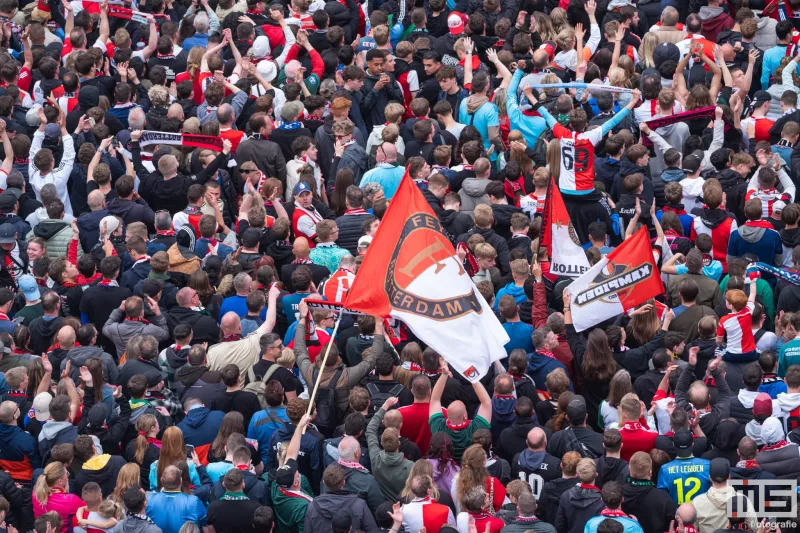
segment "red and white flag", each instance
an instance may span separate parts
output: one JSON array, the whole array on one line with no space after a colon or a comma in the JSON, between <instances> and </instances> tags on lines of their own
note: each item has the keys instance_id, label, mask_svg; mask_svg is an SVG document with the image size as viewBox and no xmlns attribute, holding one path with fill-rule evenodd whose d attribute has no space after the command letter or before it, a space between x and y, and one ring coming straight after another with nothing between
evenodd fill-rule
<instances>
[{"instance_id":1,"label":"red and white flag","mask_svg":"<svg viewBox=\"0 0 800 533\"><path fill-rule=\"evenodd\" d=\"M454 369L473 382L484 376L493 362L507 356L504 346L510 339L465 270L438 219L407 171L378 229L344 303L346 308L381 317L391 317L404 322L419 339L442 355Z\"/></svg>"},{"instance_id":2,"label":"red and white flag","mask_svg":"<svg viewBox=\"0 0 800 533\"><path fill-rule=\"evenodd\" d=\"M584 250L570 221L569 215L558 187L551 176L546 199L546 204L542 224L542 243L547 249L550 260L550 273L556 275L577 278L589 270L590 266Z\"/></svg>"},{"instance_id":3,"label":"red and white flag","mask_svg":"<svg viewBox=\"0 0 800 533\"><path fill-rule=\"evenodd\" d=\"M647 228L643 228L605 257L568 287L570 295L572 318L576 331L582 331L605 320L619 315L664 292L663 284L653 257Z\"/></svg>"}]
</instances>

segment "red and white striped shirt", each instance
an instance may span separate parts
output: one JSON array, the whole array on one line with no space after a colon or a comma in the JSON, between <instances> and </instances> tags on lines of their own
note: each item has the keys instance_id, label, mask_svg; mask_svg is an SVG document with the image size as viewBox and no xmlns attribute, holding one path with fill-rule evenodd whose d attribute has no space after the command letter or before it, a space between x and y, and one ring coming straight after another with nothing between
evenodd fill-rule
<instances>
[{"instance_id":1,"label":"red and white striped shirt","mask_svg":"<svg viewBox=\"0 0 800 533\"><path fill-rule=\"evenodd\" d=\"M416 498L409 503L403 506L403 525L406 532L411 533L416 533L424 526L428 532L438 532L444 524L456 524L455 519L449 507L445 505L437 503L430 498Z\"/></svg>"},{"instance_id":2,"label":"red and white striped shirt","mask_svg":"<svg viewBox=\"0 0 800 533\"><path fill-rule=\"evenodd\" d=\"M727 334L727 342L726 346L727 352L738 354L743 354L756 350L756 345L752 330L752 313L754 309L754 303L749 301L742 311L726 315L720 320L717 331L717 336L720 337ZM755 291L755 286L750 288Z\"/></svg>"}]
</instances>

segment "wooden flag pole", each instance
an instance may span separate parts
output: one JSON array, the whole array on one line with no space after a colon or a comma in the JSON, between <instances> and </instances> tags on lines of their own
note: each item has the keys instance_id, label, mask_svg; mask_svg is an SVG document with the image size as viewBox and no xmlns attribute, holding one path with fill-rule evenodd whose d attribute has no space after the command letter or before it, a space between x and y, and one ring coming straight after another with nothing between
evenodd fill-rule
<instances>
[{"instance_id":1,"label":"wooden flag pole","mask_svg":"<svg viewBox=\"0 0 800 533\"><path fill-rule=\"evenodd\" d=\"M317 378L314 385L312 393L310 397L307 413L310 416L313 409L314 400L317 392L330 350L335 338L343 313L339 313L338 317L328 343Z\"/></svg>"}]
</instances>

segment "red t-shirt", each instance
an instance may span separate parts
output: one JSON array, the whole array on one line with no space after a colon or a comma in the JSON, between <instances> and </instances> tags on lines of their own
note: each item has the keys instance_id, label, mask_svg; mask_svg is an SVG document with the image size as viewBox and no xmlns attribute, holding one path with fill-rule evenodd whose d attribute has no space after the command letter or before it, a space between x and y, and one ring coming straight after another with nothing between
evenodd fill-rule
<instances>
[{"instance_id":1,"label":"red t-shirt","mask_svg":"<svg viewBox=\"0 0 800 533\"><path fill-rule=\"evenodd\" d=\"M622 460L629 461L634 453L641 451L648 453L654 448L655 443L658 433L647 429L638 422L627 422L619 429L622 439L623 446L620 453Z\"/></svg>"},{"instance_id":2,"label":"red t-shirt","mask_svg":"<svg viewBox=\"0 0 800 533\"><path fill-rule=\"evenodd\" d=\"M429 403L416 403L397 409L403 415L403 422L401 430L401 435L415 442L418 446L423 456L427 454L431 437L430 427L428 422L429 418ZM442 412L446 417L446 410L442 408Z\"/></svg>"},{"instance_id":3,"label":"red t-shirt","mask_svg":"<svg viewBox=\"0 0 800 533\"><path fill-rule=\"evenodd\" d=\"M232 146L231 150L234 154L238 146L243 139L244 135L244 132L237 130L231 129L220 131L220 137L224 140L226 139L230 141Z\"/></svg>"}]
</instances>

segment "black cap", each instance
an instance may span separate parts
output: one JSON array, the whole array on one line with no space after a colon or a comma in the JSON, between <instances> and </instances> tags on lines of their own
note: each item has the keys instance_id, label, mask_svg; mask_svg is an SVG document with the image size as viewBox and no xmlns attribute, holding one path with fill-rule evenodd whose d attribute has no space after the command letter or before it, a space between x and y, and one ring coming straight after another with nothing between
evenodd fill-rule
<instances>
[{"instance_id":1,"label":"black cap","mask_svg":"<svg viewBox=\"0 0 800 533\"><path fill-rule=\"evenodd\" d=\"M293 485L295 478L295 474L298 469L298 465L296 459L288 459L285 464L276 469L276 481L279 487L290 487Z\"/></svg>"},{"instance_id":2,"label":"black cap","mask_svg":"<svg viewBox=\"0 0 800 533\"><path fill-rule=\"evenodd\" d=\"M690 174L694 174L700 169L704 155L700 150L696 150L682 159L682 170Z\"/></svg>"},{"instance_id":3,"label":"black cap","mask_svg":"<svg viewBox=\"0 0 800 533\"><path fill-rule=\"evenodd\" d=\"M710 478L712 482L722 482L728 480L730 475L730 464L728 460L724 458L716 458L711 460L709 472Z\"/></svg>"},{"instance_id":4,"label":"black cap","mask_svg":"<svg viewBox=\"0 0 800 533\"><path fill-rule=\"evenodd\" d=\"M14 208L17 202L17 196L13 192L9 191L4 191L0 196L0 212L5 213L10 213Z\"/></svg>"},{"instance_id":5,"label":"black cap","mask_svg":"<svg viewBox=\"0 0 800 533\"><path fill-rule=\"evenodd\" d=\"M157 386L162 380L160 373L159 374L153 373L146 373L147 383L147 387L150 388Z\"/></svg>"},{"instance_id":6,"label":"black cap","mask_svg":"<svg viewBox=\"0 0 800 533\"><path fill-rule=\"evenodd\" d=\"M572 424L583 424L587 414L587 408L585 400L581 395L575 395L569 402L566 411L568 418Z\"/></svg>"},{"instance_id":7,"label":"black cap","mask_svg":"<svg viewBox=\"0 0 800 533\"><path fill-rule=\"evenodd\" d=\"M4 223L0 225L0 244L8 244L16 242L17 237L17 233L15 228L12 224L8 223Z\"/></svg>"},{"instance_id":8,"label":"black cap","mask_svg":"<svg viewBox=\"0 0 800 533\"><path fill-rule=\"evenodd\" d=\"M687 430L680 430L674 433L673 442L679 456L691 455L691 451L693 446L693 440L692 433ZM689 452L688 454L680 452Z\"/></svg>"},{"instance_id":9,"label":"black cap","mask_svg":"<svg viewBox=\"0 0 800 533\"><path fill-rule=\"evenodd\" d=\"M653 52L653 57L656 68L660 68L663 63L669 60L679 62L681 57L679 48L674 43L668 42L663 42L656 46Z\"/></svg>"},{"instance_id":10,"label":"black cap","mask_svg":"<svg viewBox=\"0 0 800 533\"><path fill-rule=\"evenodd\" d=\"M758 90L755 94L752 100L754 106L758 106L771 101L772 97L770 93L764 90Z\"/></svg>"},{"instance_id":11,"label":"black cap","mask_svg":"<svg viewBox=\"0 0 800 533\"><path fill-rule=\"evenodd\" d=\"M179 246L186 248L190 250L194 250L195 244L195 234L194 230L190 224L184 224L179 230L176 235L176 241Z\"/></svg>"},{"instance_id":12,"label":"black cap","mask_svg":"<svg viewBox=\"0 0 800 533\"><path fill-rule=\"evenodd\" d=\"M97 404L93 405L88 414L88 422L91 427L96 428L100 428L104 426L106 422L107 412L107 408L102 402Z\"/></svg>"}]
</instances>

